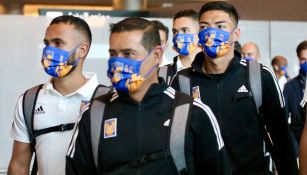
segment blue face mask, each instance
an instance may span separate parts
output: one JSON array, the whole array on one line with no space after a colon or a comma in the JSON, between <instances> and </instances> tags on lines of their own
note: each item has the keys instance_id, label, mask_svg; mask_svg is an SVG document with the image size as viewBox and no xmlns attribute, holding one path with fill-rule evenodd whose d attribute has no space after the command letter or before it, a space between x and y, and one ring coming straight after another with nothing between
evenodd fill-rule
<instances>
[{"instance_id":1,"label":"blue face mask","mask_svg":"<svg viewBox=\"0 0 307 175\"><path fill-rule=\"evenodd\" d=\"M287 66L281 66L281 70L285 72L286 75L287 72Z\"/></svg>"},{"instance_id":2,"label":"blue face mask","mask_svg":"<svg viewBox=\"0 0 307 175\"><path fill-rule=\"evenodd\" d=\"M80 45L79 45L71 51L70 52L54 47L50 46L46 46L43 51L42 59L41 61L45 71L48 75L55 77L63 77L67 75L77 64L79 60L79 57L77 60L72 63L70 63L68 62L70 57L76 50Z\"/></svg>"},{"instance_id":3,"label":"blue face mask","mask_svg":"<svg viewBox=\"0 0 307 175\"><path fill-rule=\"evenodd\" d=\"M181 55L188 56L190 53L195 51L196 47L194 44L194 34L185 34L179 33L175 35L173 39L173 46L178 54Z\"/></svg>"},{"instance_id":4,"label":"blue face mask","mask_svg":"<svg viewBox=\"0 0 307 175\"><path fill-rule=\"evenodd\" d=\"M211 58L215 58L223 56L227 53L230 48L229 38L231 33L225 31L217 28L209 27L199 32L198 36L199 38L199 44L203 46L204 50L205 53Z\"/></svg>"},{"instance_id":5,"label":"blue face mask","mask_svg":"<svg viewBox=\"0 0 307 175\"><path fill-rule=\"evenodd\" d=\"M305 63L300 64L300 70L305 76L307 72L307 61L303 62Z\"/></svg>"},{"instance_id":6,"label":"blue face mask","mask_svg":"<svg viewBox=\"0 0 307 175\"><path fill-rule=\"evenodd\" d=\"M111 57L108 62L108 69L107 74L116 90L127 93L133 93L139 89L139 88L143 83L146 77L150 75L157 67L159 65L154 65L144 76L140 75L140 71L142 63L147 59L150 54L149 55L144 58L144 59L140 61L138 60L133 60L129 58L117 57Z\"/></svg>"},{"instance_id":7,"label":"blue face mask","mask_svg":"<svg viewBox=\"0 0 307 175\"><path fill-rule=\"evenodd\" d=\"M242 58L245 59L247 61L254 61L255 59L251 57L246 57Z\"/></svg>"}]
</instances>

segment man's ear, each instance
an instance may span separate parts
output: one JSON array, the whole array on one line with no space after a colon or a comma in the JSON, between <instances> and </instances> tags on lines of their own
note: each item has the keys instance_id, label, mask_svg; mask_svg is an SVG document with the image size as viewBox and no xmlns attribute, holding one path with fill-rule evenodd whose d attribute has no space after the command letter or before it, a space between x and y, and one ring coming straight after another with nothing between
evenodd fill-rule
<instances>
[{"instance_id":1,"label":"man's ear","mask_svg":"<svg viewBox=\"0 0 307 175\"><path fill-rule=\"evenodd\" d=\"M239 41L241 33L240 30L240 28L236 28L234 32L233 33L233 42L238 41Z\"/></svg>"},{"instance_id":2,"label":"man's ear","mask_svg":"<svg viewBox=\"0 0 307 175\"><path fill-rule=\"evenodd\" d=\"M78 49L78 53L80 58L85 58L87 55L89 51L90 47L89 43L85 42L81 44Z\"/></svg>"},{"instance_id":3,"label":"man's ear","mask_svg":"<svg viewBox=\"0 0 307 175\"><path fill-rule=\"evenodd\" d=\"M156 46L153 52L154 57L155 61L155 64L160 64L161 63L163 58L162 59L163 53L164 52L162 47L160 46Z\"/></svg>"},{"instance_id":4,"label":"man's ear","mask_svg":"<svg viewBox=\"0 0 307 175\"><path fill-rule=\"evenodd\" d=\"M162 48L164 52L168 49L169 45L169 42L167 42L163 45L165 46Z\"/></svg>"}]
</instances>

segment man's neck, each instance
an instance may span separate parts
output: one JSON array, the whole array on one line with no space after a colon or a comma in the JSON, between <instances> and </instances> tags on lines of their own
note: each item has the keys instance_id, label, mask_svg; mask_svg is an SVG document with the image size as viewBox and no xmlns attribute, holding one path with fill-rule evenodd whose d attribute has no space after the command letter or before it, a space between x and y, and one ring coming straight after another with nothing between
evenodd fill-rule
<instances>
[{"instance_id":1,"label":"man's neck","mask_svg":"<svg viewBox=\"0 0 307 175\"><path fill-rule=\"evenodd\" d=\"M209 74L219 74L224 73L227 69L230 63L234 57L234 50L230 51L225 56L212 59L213 58L206 58L203 67L203 71Z\"/></svg>"},{"instance_id":2,"label":"man's neck","mask_svg":"<svg viewBox=\"0 0 307 175\"><path fill-rule=\"evenodd\" d=\"M197 54L198 53L202 50L201 49L197 47L194 52L189 54L188 56L180 55L178 57L183 67L191 67L192 62L194 61L195 57Z\"/></svg>"},{"instance_id":3,"label":"man's neck","mask_svg":"<svg viewBox=\"0 0 307 175\"><path fill-rule=\"evenodd\" d=\"M136 101L137 102L141 102L143 99L145 95L149 89L151 85L155 83L159 83L157 76L157 74L154 74L152 75L146 79L145 80L139 89L135 92L131 94L130 93L130 97Z\"/></svg>"},{"instance_id":4,"label":"man's neck","mask_svg":"<svg viewBox=\"0 0 307 175\"><path fill-rule=\"evenodd\" d=\"M54 89L58 91L60 94L65 95L72 93L76 91L82 87L87 81L85 76L82 74L81 70L74 70L74 71L67 75L67 76L60 78L53 78L52 82L53 84Z\"/></svg>"},{"instance_id":5,"label":"man's neck","mask_svg":"<svg viewBox=\"0 0 307 175\"><path fill-rule=\"evenodd\" d=\"M275 74L278 80L279 79L283 76L281 75L277 72L275 72Z\"/></svg>"}]
</instances>

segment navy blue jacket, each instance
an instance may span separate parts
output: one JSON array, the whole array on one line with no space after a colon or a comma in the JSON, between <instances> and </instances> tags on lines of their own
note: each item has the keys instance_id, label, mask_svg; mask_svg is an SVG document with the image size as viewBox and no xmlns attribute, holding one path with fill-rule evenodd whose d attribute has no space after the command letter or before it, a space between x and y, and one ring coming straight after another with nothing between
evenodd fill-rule
<instances>
[{"instance_id":1,"label":"navy blue jacket","mask_svg":"<svg viewBox=\"0 0 307 175\"><path fill-rule=\"evenodd\" d=\"M300 105L300 103L302 100L305 87L306 76L301 72L300 71L299 75L294 78L286 83L284 89L283 93L285 98L286 111L289 116L291 119L290 127L297 141L297 143L299 143L303 128L304 128L305 114L305 112Z\"/></svg>"}]
</instances>

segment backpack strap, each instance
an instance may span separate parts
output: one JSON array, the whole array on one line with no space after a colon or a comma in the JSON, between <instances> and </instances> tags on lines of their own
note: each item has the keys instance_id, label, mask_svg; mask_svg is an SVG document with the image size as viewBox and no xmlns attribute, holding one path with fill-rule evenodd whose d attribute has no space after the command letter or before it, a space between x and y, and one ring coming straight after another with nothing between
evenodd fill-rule
<instances>
[{"instance_id":1,"label":"backpack strap","mask_svg":"<svg viewBox=\"0 0 307 175\"><path fill-rule=\"evenodd\" d=\"M33 137L34 141L38 136L45 134L53 132L62 132L72 130L74 127L75 123L69 123L65 124L62 124L46 128L38 130L34 130Z\"/></svg>"},{"instance_id":2,"label":"backpack strap","mask_svg":"<svg viewBox=\"0 0 307 175\"><path fill-rule=\"evenodd\" d=\"M172 157L179 174L183 175L184 174L188 174L186 161L185 154L185 141L189 124L189 119L191 115L191 112L193 104L193 98L190 96L177 91L176 94L172 120L171 125L170 133L169 146L170 153Z\"/></svg>"},{"instance_id":3,"label":"backpack strap","mask_svg":"<svg viewBox=\"0 0 307 175\"><path fill-rule=\"evenodd\" d=\"M184 93L188 95L191 95L191 89L190 85L191 86L190 84L191 82L189 77L181 74L179 74L178 77L179 91Z\"/></svg>"},{"instance_id":4,"label":"backpack strap","mask_svg":"<svg viewBox=\"0 0 307 175\"><path fill-rule=\"evenodd\" d=\"M262 90L261 71L261 64L255 61L247 61L249 86L250 86L253 97L259 118L260 124L260 128L265 144L264 150L266 159L270 162L272 161L270 156L267 151L273 156L273 143L269 133L267 130L264 120L263 115L260 110L260 108L262 104ZM267 168L268 172L269 172L271 168L270 164Z\"/></svg>"},{"instance_id":5,"label":"backpack strap","mask_svg":"<svg viewBox=\"0 0 307 175\"><path fill-rule=\"evenodd\" d=\"M37 86L35 86L31 88L24 93L22 104L23 108L22 107L26 126L27 128L30 140L31 143L36 142L35 141L33 134L34 136L33 120L35 104L36 104L37 97L41 88L42 88L43 84ZM35 143L34 143L34 147L35 145Z\"/></svg>"},{"instance_id":6,"label":"backpack strap","mask_svg":"<svg viewBox=\"0 0 307 175\"><path fill-rule=\"evenodd\" d=\"M103 120L105 107L107 102L105 96L109 94L111 94L112 88L99 85L96 89L94 93L91 102L90 109L90 113L91 119L90 117L91 127L91 136L92 148L93 156L96 167L98 167L98 149L101 131L102 122ZM99 97L99 99L96 98Z\"/></svg>"},{"instance_id":7,"label":"backpack strap","mask_svg":"<svg viewBox=\"0 0 307 175\"><path fill-rule=\"evenodd\" d=\"M109 92L112 92L114 90L112 86L110 87L109 87L99 84L96 88L92 96L90 101L92 101L97 98L106 94Z\"/></svg>"},{"instance_id":8,"label":"backpack strap","mask_svg":"<svg viewBox=\"0 0 307 175\"><path fill-rule=\"evenodd\" d=\"M247 61L248 69L248 77L249 83L253 96L253 98L255 102L257 109L258 114L260 114L260 110L259 110L262 104L262 89L261 72L261 66L258 62L254 61Z\"/></svg>"},{"instance_id":9,"label":"backpack strap","mask_svg":"<svg viewBox=\"0 0 307 175\"><path fill-rule=\"evenodd\" d=\"M158 77L160 77L164 79L167 84L168 84L168 67L170 66L166 65L161 67L160 67L158 71Z\"/></svg>"},{"instance_id":10,"label":"backpack strap","mask_svg":"<svg viewBox=\"0 0 307 175\"><path fill-rule=\"evenodd\" d=\"M35 154L34 162L32 168L31 175L35 175L36 174L38 169L37 164L37 160L35 150L35 143L36 145L34 134L33 121L35 106L40 89L42 89L43 85L42 83L41 85L35 86L31 88L24 93L22 104L23 113L30 140L31 144L31 148L32 150Z\"/></svg>"}]
</instances>

